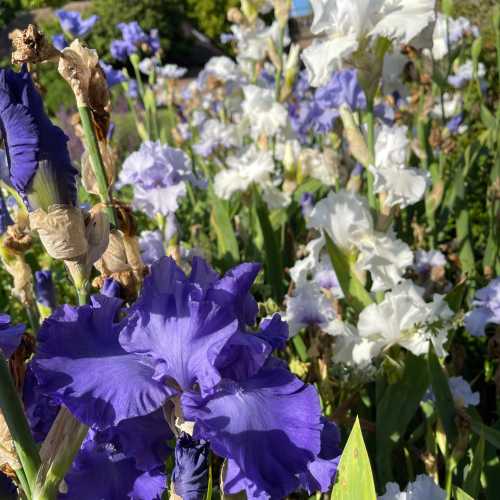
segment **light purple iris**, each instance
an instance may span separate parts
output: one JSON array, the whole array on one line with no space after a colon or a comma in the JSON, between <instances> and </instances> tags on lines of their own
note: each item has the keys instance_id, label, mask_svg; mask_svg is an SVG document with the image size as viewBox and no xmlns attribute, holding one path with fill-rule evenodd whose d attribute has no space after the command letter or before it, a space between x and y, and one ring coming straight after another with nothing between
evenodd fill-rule
<instances>
[{"instance_id":1,"label":"light purple iris","mask_svg":"<svg viewBox=\"0 0 500 500\"><path fill-rule=\"evenodd\" d=\"M9 69L0 71L0 135L5 143L8 167L12 184L30 208L36 208L42 198L49 204L76 204L76 169L72 166L67 148L67 138L61 129L53 125L45 113L42 100L34 86L29 72L24 68L19 74ZM33 191L32 182L38 173L41 180L43 193Z\"/></svg>"},{"instance_id":2,"label":"light purple iris","mask_svg":"<svg viewBox=\"0 0 500 500\"><path fill-rule=\"evenodd\" d=\"M490 282L488 286L477 291L473 303L474 309L467 314L465 318L465 327L473 336L481 336L485 335L485 329L487 325L492 324L500 325L500 278L496 278Z\"/></svg>"},{"instance_id":3,"label":"light purple iris","mask_svg":"<svg viewBox=\"0 0 500 500\"><path fill-rule=\"evenodd\" d=\"M245 490L248 498L283 498L299 488L327 491L335 474L339 452L337 436L324 445L325 436L332 435L330 426L321 419L319 399L314 387L303 383L288 370L285 364L272 356L274 347L282 347L287 336L287 328L278 315L262 323L258 331L250 331L247 327L255 322L257 306L249 291L260 267L254 264L239 265L221 278L201 259L195 257L189 277L168 257L153 264L138 301L118 317L121 301L101 296L94 297L90 305L77 308L64 306L42 325L39 335L39 349L32 365L43 393L68 407L78 419L102 431L121 426L131 418L139 419L160 409L175 405L186 421L194 422L194 441L207 441L215 454L228 459L228 468L224 483L227 494ZM177 484L189 484L188 477L180 478L181 470L177 470ZM192 466L183 469L192 476Z\"/></svg>"},{"instance_id":4,"label":"light purple iris","mask_svg":"<svg viewBox=\"0 0 500 500\"><path fill-rule=\"evenodd\" d=\"M167 216L174 213L178 208L179 200L186 195L186 181L198 187L204 187L205 183L201 181L193 175L189 158L182 150L169 147L158 142L147 141L142 143L140 149L129 156L125 161L119 177L119 185L129 184L134 186L134 207L145 212L152 217L159 213Z\"/></svg>"},{"instance_id":5,"label":"light purple iris","mask_svg":"<svg viewBox=\"0 0 500 500\"><path fill-rule=\"evenodd\" d=\"M69 34L74 38L85 38L92 30L99 17L95 15L93 15L86 19L83 19L80 12L76 11L68 11L60 9L56 11L56 13L63 31Z\"/></svg>"}]
</instances>

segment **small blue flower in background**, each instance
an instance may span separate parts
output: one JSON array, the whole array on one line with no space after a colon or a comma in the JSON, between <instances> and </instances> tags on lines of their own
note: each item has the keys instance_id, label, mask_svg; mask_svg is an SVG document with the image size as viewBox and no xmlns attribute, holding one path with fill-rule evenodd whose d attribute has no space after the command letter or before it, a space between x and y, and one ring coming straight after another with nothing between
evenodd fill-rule
<instances>
[{"instance_id":1,"label":"small blue flower in background","mask_svg":"<svg viewBox=\"0 0 500 500\"><path fill-rule=\"evenodd\" d=\"M125 81L126 80L125 76L121 70L114 69L111 65L101 61L99 63L104 72L108 85L110 88L116 85Z\"/></svg>"},{"instance_id":2,"label":"small blue flower in background","mask_svg":"<svg viewBox=\"0 0 500 500\"><path fill-rule=\"evenodd\" d=\"M465 327L473 336L481 336L485 335L485 329L487 325L492 324L500 325L500 278L496 278L490 282L488 286L477 291L473 303L474 309L465 315Z\"/></svg>"},{"instance_id":3,"label":"small blue flower in background","mask_svg":"<svg viewBox=\"0 0 500 500\"><path fill-rule=\"evenodd\" d=\"M80 12L74 11L67 11L63 9L60 9L55 12L57 17L58 17L62 30L73 38L85 38L92 30L99 17L95 15L90 16L88 19L83 19Z\"/></svg>"},{"instance_id":4,"label":"small blue flower in background","mask_svg":"<svg viewBox=\"0 0 500 500\"><path fill-rule=\"evenodd\" d=\"M65 38L64 34L57 34L52 36L52 42L55 48L60 51L64 50L64 48L68 47L68 44Z\"/></svg>"},{"instance_id":5,"label":"small blue flower in background","mask_svg":"<svg viewBox=\"0 0 500 500\"><path fill-rule=\"evenodd\" d=\"M193 438L201 454L184 449L177 449L178 466L174 481L181 489L187 485L200 485L194 478L204 478L203 442L207 442L214 453L228 460L224 488L228 494L246 490L248 497L284 497L299 488L328 490L335 475L340 454L338 432L334 425L322 419L318 394L314 387L306 384L292 374L283 362L271 355L274 349L283 347L288 334L288 327L277 315L262 322L258 331L248 329L257 319L257 303L249 291L261 266L254 264L241 264L220 278L201 258L194 258L189 277L168 257L153 263L140 296L120 321L117 315L122 305L121 300L94 295L90 305L78 307L62 306L44 323L39 332L39 350L32 364L41 392L54 401L66 405L79 420L101 433L120 428L131 420L138 422L163 408L176 407L175 415L182 415L184 421L194 426ZM122 463L122 454L128 455L121 436L119 447L109 435L104 434L103 441L115 447L106 446L95 459L104 468L116 462L130 471L130 482L134 477L131 464ZM76 461L75 470L83 489L84 477L99 473L92 468L93 460L87 460L87 473L83 476L81 462ZM93 453L99 440L94 436L82 459ZM154 460L145 460L141 470L154 466ZM128 435L143 439L143 431ZM129 456L141 457L136 448ZM71 491L73 479L66 480ZM159 428L168 429L164 421Z\"/></svg>"},{"instance_id":6,"label":"small blue flower in background","mask_svg":"<svg viewBox=\"0 0 500 500\"><path fill-rule=\"evenodd\" d=\"M46 209L51 204L76 205L76 170L71 163L67 147L68 138L61 129L53 125L45 113L41 97L34 86L29 72L24 67L19 74L9 69L0 69L0 129L5 143L7 160L11 182L31 210L40 207Z\"/></svg>"},{"instance_id":7,"label":"small blue flower in background","mask_svg":"<svg viewBox=\"0 0 500 500\"><path fill-rule=\"evenodd\" d=\"M122 32L122 39L114 40L111 42L110 49L111 55L116 59L123 62L126 61L129 56L135 53L140 49L146 52L156 53L160 48L160 43L158 30L151 30L149 35L145 33L137 22L137 20L129 23L121 23L117 24L117 28Z\"/></svg>"},{"instance_id":8,"label":"small blue flower in background","mask_svg":"<svg viewBox=\"0 0 500 500\"><path fill-rule=\"evenodd\" d=\"M48 270L35 271L35 294L37 302L42 305L50 309L54 309L56 306L55 290L51 272L52 271Z\"/></svg>"}]
</instances>

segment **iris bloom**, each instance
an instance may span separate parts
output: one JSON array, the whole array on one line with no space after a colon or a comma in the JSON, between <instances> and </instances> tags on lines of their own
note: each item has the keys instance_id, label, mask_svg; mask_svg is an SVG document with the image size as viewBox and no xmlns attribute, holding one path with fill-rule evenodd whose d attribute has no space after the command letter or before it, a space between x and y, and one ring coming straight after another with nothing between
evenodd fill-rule
<instances>
[{"instance_id":1,"label":"iris bloom","mask_svg":"<svg viewBox=\"0 0 500 500\"><path fill-rule=\"evenodd\" d=\"M325 84L334 70L342 66L345 62L356 58L356 53L364 54L369 46L376 42L378 38L386 38L394 42L407 44L424 30L434 19L434 0L311 0L314 16L311 30L313 34L323 36L303 51L303 59L307 68L311 85L320 86Z\"/></svg>"},{"instance_id":2,"label":"iris bloom","mask_svg":"<svg viewBox=\"0 0 500 500\"><path fill-rule=\"evenodd\" d=\"M134 206L138 209L142 210L152 217L159 213L165 215L175 213L179 205L179 200L186 195L186 182L190 182L199 187L203 187L204 183L195 177L192 172L190 160L183 151L163 145L158 142L146 141L141 146L139 150L131 154L125 161L119 179L121 185L130 184L134 186Z\"/></svg>"},{"instance_id":3,"label":"iris bloom","mask_svg":"<svg viewBox=\"0 0 500 500\"><path fill-rule=\"evenodd\" d=\"M61 129L53 125L45 113L42 100L34 86L29 72L24 68L19 74L9 69L0 71L0 137L4 140L11 182L30 209L47 208L52 204L76 205L76 169L72 166L66 145L68 139Z\"/></svg>"},{"instance_id":4,"label":"iris bloom","mask_svg":"<svg viewBox=\"0 0 500 500\"><path fill-rule=\"evenodd\" d=\"M386 483L386 493L378 498L380 500L402 500L415 499L438 500L445 500L446 496L446 492L436 485L433 479L426 475L422 474L417 476L415 481L408 484L406 490L401 491L398 484L394 483Z\"/></svg>"},{"instance_id":5,"label":"iris bloom","mask_svg":"<svg viewBox=\"0 0 500 500\"><path fill-rule=\"evenodd\" d=\"M25 330L25 326L21 324L15 325L11 325L11 319L9 315L5 314L0 314L0 353L7 359L11 357L18 347L21 341L22 336Z\"/></svg>"},{"instance_id":6,"label":"iris bloom","mask_svg":"<svg viewBox=\"0 0 500 500\"><path fill-rule=\"evenodd\" d=\"M129 56L138 52L139 48L147 52L155 53L159 50L160 44L157 30L151 30L149 35L145 33L137 22L135 21L128 23L121 23L117 24L117 28L122 32L122 39L112 41L110 48L111 55L116 59L122 61L126 61Z\"/></svg>"},{"instance_id":7,"label":"iris bloom","mask_svg":"<svg viewBox=\"0 0 500 500\"><path fill-rule=\"evenodd\" d=\"M497 278L490 282L488 286L477 291L473 305L476 307L466 315L465 322L466 329L474 336L481 336L485 335L485 329L487 325L492 324L500 325L500 278Z\"/></svg>"},{"instance_id":8,"label":"iris bloom","mask_svg":"<svg viewBox=\"0 0 500 500\"><path fill-rule=\"evenodd\" d=\"M82 19L80 12L74 11L67 11L62 9L56 10L56 15L64 32L69 34L74 38L85 38L91 31L97 21L98 21L99 17L95 15L90 16L88 19Z\"/></svg>"},{"instance_id":9,"label":"iris bloom","mask_svg":"<svg viewBox=\"0 0 500 500\"><path fill-rule=\"evenodd\" d=\"M321 419L319 399L314 387L305 384L288 371L282 362L270 355L274 349L283 347L287 336L287 327L277 315L262 322L258 331L249 331L257 316L257 304L248 291L261 267L254 264L241 264L221 278L201 259L194 259L191 274L187 277L171 259L165 258L153 264L140 297L120 320L121 301L113 298L95 295L90 305L79 307L63 306L44 322L39 334L39 350L32 364L42 392L64 405L81 421L99 430L119 426L130 419L151 414L161 408L176 408L177 425L191 427L195 441L207 440L213 453L228 459L224 485L227 494L245 490L249 498L282 498L298 488L328 490L336 470L338 455L338 435Z\"/></svg>"}]
</instances>

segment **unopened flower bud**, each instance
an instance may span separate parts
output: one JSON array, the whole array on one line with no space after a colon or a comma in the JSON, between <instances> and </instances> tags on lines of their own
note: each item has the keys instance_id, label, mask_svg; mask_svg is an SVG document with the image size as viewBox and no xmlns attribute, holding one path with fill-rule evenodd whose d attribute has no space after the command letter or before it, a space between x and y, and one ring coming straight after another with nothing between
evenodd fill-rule
<instances>
[{"instance_id":1,"label":"unopened flower bud","mask_svg":"<svg viewBox=\"0 0 500 500\"><path fill-rule=\"evenodd\" d=\"M243 14L237 7L233 7L228 10L227 14L227 18L229 22L236 24L240 24L244 23L245 19Z\"/></svg>"},{"instance_id":2,"label":"unopened flower bud","mask_svg":"<svg viewBox=\"0 0 500 500\"><path fill-rule=\"evenodd\" d=\"M344 130L350 147L351 153L357 161L367 168L370 164L370 154L364 138L356 122L353 114L348 105L344 104L339 107L339 112L344 126Z\"/></svg>"},{"instance_id":3,"label":"unopened flower bud","mask_svg":"<svg viewBox=\"0 0 500 500\"><path fill-rule=\"evenodd\" d=\"M277 18L278 23L281 28L286 28L289 18L292 1L290 0L273 0L273 4L276 20Z\"/></svg>"}]
</instances>

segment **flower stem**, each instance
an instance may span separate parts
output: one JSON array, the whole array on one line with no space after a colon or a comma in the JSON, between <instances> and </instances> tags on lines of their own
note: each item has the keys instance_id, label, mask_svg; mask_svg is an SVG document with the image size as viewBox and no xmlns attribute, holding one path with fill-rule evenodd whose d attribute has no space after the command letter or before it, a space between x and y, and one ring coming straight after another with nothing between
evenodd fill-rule
<instances>
[{"instance_id":1,"label":"flower stem","mask_svg":"<svg viewBox=\"0 0 500 500\"><path fill-rule=\"evenodd\" d=\"M29 487L32 488L35 482L37 473L41 462L37 446L33 438L27 421L24 413L20 398L13 383L5 357L0 357L0 406L11 435ZM28 490L27 495L32 493Z\"/></svg>"},{"instance_id":2,"label":"flower stem","mask_svg":"<svg viewBox=\"0 0 500 500\"><path fill-rule=\"evenodd\" d=\"M281 86L281 82L283 70L283 51L285 32L285 27L279 29L280 30L277 51L278 49L278 54L280 65L280 67L276 69L275 80L275 98L278 103L280 100Z\"/></svg>"},{"instance_id":3,"label":"flower stem","mask_svg":"<svg viewBox=\"0 0 500 500\"><path fill-rule=\"evenodd\" d=\"M375 120L373 104L373 100L369 100L367 107L366 119L367 123L367 135L368 148L370 156L370 162L373 166L375 163ZM377 202L373 186L374 182L374 178L372 173L368 170L366 172L367 178L368 198L370 207L375 210L377 207Z\"/></svg>"},{"instance_id":4,"label":"flower stem","mask_svg":"<svg viewBox=\"0 0 500 500\"><path fill-rule=\"evenodd\" d=\"M113 207L106 174L101 154L97 140L94 127L92 121L90 109L86 106L79 106L78 108L84 133L87 151L89 152L89 155L96 180L101 201L106 207L106 212L109 218L111 224L117 227L117 221L115 212Z\"/></svg>"}]
</instances>

